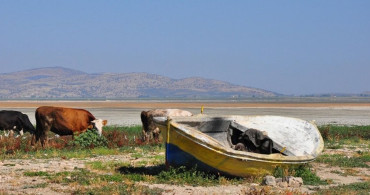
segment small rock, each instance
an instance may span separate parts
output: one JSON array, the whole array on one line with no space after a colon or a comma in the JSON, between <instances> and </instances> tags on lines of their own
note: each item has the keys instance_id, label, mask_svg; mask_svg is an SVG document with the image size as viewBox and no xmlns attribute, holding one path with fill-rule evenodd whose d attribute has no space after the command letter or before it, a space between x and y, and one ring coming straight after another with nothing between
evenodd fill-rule
<instances>
[{"instance_id":1,"label":"small rock","mask_svg":"<svg viewBox=\"0 0 370 195\"><path fill-rule=\"evenodd\" d=\"M274 176L265 176L263 179L263 180L262 184L265 185L272 186L276 186L276 181Z\"/></svg>"},{"instance_id":2,"label":"small rock","mask_svg":"<svg viewBox=\"0 0 370 195\"><path fill-rule=\"evenodd\" d=\"M320 188L320 186L308 186L306 187L310 190L319 190Z\"/></svg>"},{"instance_id":3,"label":"small rock","mask_svg":"<svg viewBox=\"0 0 370 195\"><path fill-rule=\"evenodd\" d=\"M289 187L296 187L294 188L300 187L303 183L303 181L301 177L297 177L289 176L285 178L285 181L287 181Z\"/></svg>"},{"instance_id":4,"label":"small rock","mask_svg":"<svg viewBox=\"0 0 370 195\"><path fill-rule=\"evenodd\" d=\"M278 184L276 185L282 188L287 188L288 187L288 183L285 181L283 182L276 183Z\"/></svg>"},{"instance_id":5,"label":"small rock","mask_svg":"<svg viewBox=\"0 0 370 195\"><path fill-rule=\"evenodd\" d=\"M249 185L254 186L259 186L259 184L257 183L252 183Z\"/></svg>"}]
</instances>

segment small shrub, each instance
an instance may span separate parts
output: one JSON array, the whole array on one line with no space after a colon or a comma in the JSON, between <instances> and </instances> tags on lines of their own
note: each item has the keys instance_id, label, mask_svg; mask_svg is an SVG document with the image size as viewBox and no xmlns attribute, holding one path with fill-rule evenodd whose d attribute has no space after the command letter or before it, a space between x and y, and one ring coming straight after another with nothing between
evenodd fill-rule
<instances>
[{"instance_id":1,"label":"small shrub","mask_svg":"<svg viewBox=\"0 0 370 195\"><path fill-rule=\"evenodd\" d=\"M327 182L320 179L316 174L312 172L310 168L306 166L299 166L296 170L295 168L295 172L294 176L296 177L300 177L302 178L305 185L319 185L328 184Z\"/></svg>"},{"instance_id":2,"label":"small shrub","mask_svg":"<svg viewBox=\"0 0 370 195\"><path fill-rule=\"evenodd\" d=\"M104 136L100 136L97 131L93 130L87 130L87 131L75 137L75 138L72 142L72 144L76 145L82 148L87 148L102 147L106 147L108 142L106 138Z\"/></svg>"},{"instance_id":3,"label":"small shrub","mask_svg":"<svg viewBox=\"0 0 370 195\"><path fill-rule=\"evenodd\" d=\"M362 153L357 156L349 157L344 155L338 154L329 155L327 154L322 155L316 160L317 162L329 164L333 166L348 167L363 167L367 168L370 166L367 164L370 160L370 153L366 152L360 152Z\"/></svg>"},{"instance_id":4,"label":"small shrub","mask_svg":"<svg viewBox=\"0 0 370 195\"><path fill-rule=\"evenodd\" d=\"M225 183L232 184L242 183L245 180L241 178L229 178L222 176L204 172L199 170L195 167L188 169L187 168L182 166L183 167L175 168L171 167L167 170L160 172L157 177L158 178L158 182L162 183L179 184L183 185L184 184L196 186L207 186L225 184Z\"/></svg>"},{"instance_id":5,"label":"small shrub","mask_svg":"<svg viewBox=\"0 0 370 195\"><path fill-rule=\"evenodd\" d=\"M40 176L49 176L49 173L42 171L38 171L36 172L24 172L24 175L27 176L31 177Z\"/></svg>"},{"instance_id":6,"label":"small shrub","mask_svg":"<svg viewBox=\"0 0 370 195\"><path fill-rule=\"evenodd\" d=\"M287 168L277 167L275 170L273 175L276 177L283 178L287 176L301 177L305 185L322 185L327 184L327 182L320 179L315 173L311 171L310 167L307 165L302 165L300 166L295 166Z\"/></svg>"},{"instance_id":7,"label":"small shrub","mask_svg":"<svg viewBox=\"0 0 370 195\"><path fill-rule=\"evenodd\" d=\"M123 146L128 145L129 141L128 137L124 132L117 130L113 130L109 131L103 132L104 137L106 137L108 141L108 148L112 148L123 147Z\"/></svg>"}]
</instances>

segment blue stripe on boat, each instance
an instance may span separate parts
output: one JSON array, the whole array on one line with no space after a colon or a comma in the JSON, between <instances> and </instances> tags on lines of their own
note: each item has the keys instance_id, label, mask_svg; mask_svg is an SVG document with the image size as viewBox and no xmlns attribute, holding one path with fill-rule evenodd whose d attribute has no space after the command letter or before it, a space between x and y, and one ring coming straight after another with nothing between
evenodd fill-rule
<instances>
[{"instance_id":1,"label":"blue stripe on boat","mask_svg":"<svg viewBox=\"0 0 370 195\"><path fill-rule=\"evenodd\" d=\"M202 162L190 154L182 150L178 147L176 145L170 144L166 144L166 164L175 167L185 166L189 168L197 167L197 169L202 170L206 172L219 173L225 175L230 175L221 171Z\"/></svg>"}]
</instances>

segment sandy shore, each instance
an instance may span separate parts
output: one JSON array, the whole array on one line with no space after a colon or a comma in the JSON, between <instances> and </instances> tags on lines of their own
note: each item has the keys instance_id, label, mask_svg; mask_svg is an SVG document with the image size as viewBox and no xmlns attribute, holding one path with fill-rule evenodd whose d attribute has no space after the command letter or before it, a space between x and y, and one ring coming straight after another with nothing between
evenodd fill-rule
<instances>
[{"instance_id":1,"label":"sandy shore","mask_svg":"<svg viewBox=\"0 0 370 195\"><path fill-rule=\"evenodd\" d=\"M201 106L204 106L204 114L215 116L224 115L275 115L299 118L308 121L315 121L317 125L333 124L344 125L370 125L370 103L261 103L239 102L182 102L142 101L0 101L0 110L4 109L9 110L18 110L28 115L32 123L36 124L34 115L36 108L40 106L58 106L79 108L83 108L88 110L98 118L108 119L108 125L136 125L141 124L140 117L141 111L156 108L176 108L185 109L195 114L199 114Z\"/></svg>"},{"instance_id":2,"label":"sandy shore","mask_svg":"<svg viewBox=\"0 0 370 195\"><path fill-rule=\"evenodd\" d=\"M343 102L326 103L328 102L320 103L296 103L274 102L263 103L257 102L250 102L216 101L184 101L0 101L0 108L36 108L40 106L61 106L65 107L86 108L176 108L200 108L201 106L213 108L223 108L227 107L236 108L274 108L287 107L292 108L296 107L313 108L320 108L324 107L333 108L340 107L338 108L349 107L370 107L370 103L349 103Z\"/></svg>"}]
</instances>

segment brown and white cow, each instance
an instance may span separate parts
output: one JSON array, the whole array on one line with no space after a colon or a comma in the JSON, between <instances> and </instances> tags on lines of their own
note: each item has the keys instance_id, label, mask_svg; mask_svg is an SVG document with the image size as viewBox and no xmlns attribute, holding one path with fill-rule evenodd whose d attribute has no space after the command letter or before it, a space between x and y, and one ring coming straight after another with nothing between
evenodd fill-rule
<instances>
[{"instance_id":1,"label":"brown and white cow","mask_svg":"<svg viewBox=\"0 0 370 195\"><path fill-rule=\"evenodd\" d=\"M79 109L71 108L59 107L43 106L36 109L35 115L36 121L36 129L35 134L36 142L41 138L41 145L44 147L47 137L46 135L49 130L61 136L66 135L72 135L73 138L74 133L80 133L84 132L88 129L94 128L98 131L99 135L102 135L102 128L107 124L107 120L97 119L88 111L83 109ZM33 145L35 140L33 138L32 145Z\"/></svg>"},{"instance_id":2,"label":"brown and white cow","mask_svg":"<svg viewBox=\"0 0 370 195\"><path fill-rule=\"evenodd\" d=\"M156 140L160 139L159 138L160 130L155 124L153 120L153 117L161 117L182 116L190 116L194 115L190 112L185 110L175 109L155 109L153 110L143 111L142 110L141 115L143 138L145 141L149 141L149 140L154 138Z\"/></svg>"}]
</instances>

